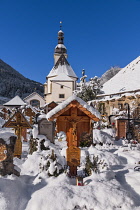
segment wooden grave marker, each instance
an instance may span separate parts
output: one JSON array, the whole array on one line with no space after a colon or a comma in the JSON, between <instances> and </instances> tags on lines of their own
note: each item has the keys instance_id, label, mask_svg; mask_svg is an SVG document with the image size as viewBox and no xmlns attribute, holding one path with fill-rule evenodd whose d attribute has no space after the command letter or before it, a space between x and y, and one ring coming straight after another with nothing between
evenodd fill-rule
<instances>
[{"instance_id":1,"label":"wooden grave marker","mask_svg":"<svg viewBox=\"0 0 140 210\"><path fill-rule=\"evenodd\" d=\"M15 156L20 158L22 153L22 143L21 139L22 135L22 129L28 128L32 128L32 127L21 112L19 111L18 111L2 126L4 127L15 128L15 133L17 136L17 138L14 150L14 156Z\"/></svg>"},{"instance_id":2,"label":"wooden grave marker","mask_svg":"<svg viewBox=\"0 0 140 210\"><path fill-rule=\"evenodd\" d=\"M30 123L32 126L33 122L33 117L35 117L35 112L30 108L32 107L29 107L25 109L25 116L29 116L30 118Z\"/></svg>"},{"instance_id":3,"label":"wooden grave marker","mask_svg":"<svg viewBox=\"0 0 140 210\"><path fill-rule=\"evenodd\" d=\"M65 132L67 136L68 148L66 152L67 156L67 163L70 169L70 176L76 176L77 174L77 168L80 164L80 150L79 146L80 142L80 137L83 132L85 132L90 133L90 132L92 128L91 124L91 120L98 121L99 121L99 118L97 117L88 110L88 108L90 108L94 109L94 108L87 105L86 102L81 102L86 104L86 108L78 101L76 100L71 100L63 109L59 110L59 105L55 108L53 110L54 114L48 120L52 120L56 119L57 132L63 131ZM55 109L57 110L58 108L58 112L55 113Z\"/></svg>"},{"instance_id":4,"label":"wooden grave marker","mask_svg":"<svg viewBox=\"0 0 140 210\"><path fill-rule=\"evenodd\" d=\"M0 162L4 161L7 157L7 149L5 144L0 143Z\"/></svg>"}]
</instances>

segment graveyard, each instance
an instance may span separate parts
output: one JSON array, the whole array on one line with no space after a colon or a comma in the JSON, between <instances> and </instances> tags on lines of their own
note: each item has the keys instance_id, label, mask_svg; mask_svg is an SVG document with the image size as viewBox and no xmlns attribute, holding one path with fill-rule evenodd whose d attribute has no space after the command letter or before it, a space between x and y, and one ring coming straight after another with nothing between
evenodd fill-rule
<instances>
[{"instance_id":1,"label":"graveyard","mask_svg":"<svg viewBox=\"0 0 140 210\"><path fill-rule=\"evenodd\" d=\"M37 209L46 210L88 210L121 209L126 210L139 209L140 203L140 182L139 178L140 174L140 145L129 142L125 139L115 140L113 128L98 129L98 124L100 120L100 113L94 108L90 106L81 99L73 95L62 103L54 107L47 112L40 110L40 114L29 107L22 107L17 109L13 109L9 118L5 116L6 111L0 119L0 209L3 210L39 210Z\"/></svg>"}]
</instances>

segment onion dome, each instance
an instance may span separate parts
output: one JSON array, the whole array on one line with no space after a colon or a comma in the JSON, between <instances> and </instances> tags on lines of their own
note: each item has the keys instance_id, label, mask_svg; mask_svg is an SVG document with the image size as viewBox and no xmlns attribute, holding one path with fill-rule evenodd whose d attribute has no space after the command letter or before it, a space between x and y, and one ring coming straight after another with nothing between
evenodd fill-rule
<instances>
[{"instance_id":1,"label":"onion dome","mask_svg":"<svg viewBox=\"0 0 140 210\"><path fill-rule=\"evenodd\" d=\"M61 30L59 30L58 35L58 44L55 48L55 53L62 54L66 54L67 52L67 50L65 46L64 45L64 32Z\"/></svg>"}]
</instances>

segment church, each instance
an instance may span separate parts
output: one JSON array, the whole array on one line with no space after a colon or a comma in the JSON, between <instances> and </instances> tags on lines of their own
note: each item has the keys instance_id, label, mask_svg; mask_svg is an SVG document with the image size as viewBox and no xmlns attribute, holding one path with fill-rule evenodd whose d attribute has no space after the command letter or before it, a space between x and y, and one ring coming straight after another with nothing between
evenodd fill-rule
<instances>
[{"instance_id":1,"label":"church","mask_svg":"<svg viewBox=\"0 0 140 210\"><path fill-rule=\"evenodd\" d=\"M76 90L76 82L78 78L75 73L71 66L67 60L68 55L67 54L67 50L64 44L64 34L62 30L60 25L60 29L58 33L58 43L56 47L55 46L54 57L54 65L50 72L49 73L46 78L46 81L44 85L44 97L45 101L47 104L52 102L53 101L57 103L62 103L60 102L64 101L71 96L72 96L74 90Z\"/></svg>"}]
</instances>

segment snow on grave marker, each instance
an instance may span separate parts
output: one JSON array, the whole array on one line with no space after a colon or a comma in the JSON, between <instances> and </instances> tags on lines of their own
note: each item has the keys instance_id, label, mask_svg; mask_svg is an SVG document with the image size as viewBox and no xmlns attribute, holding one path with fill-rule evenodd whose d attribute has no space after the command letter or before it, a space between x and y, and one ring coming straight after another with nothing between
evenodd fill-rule
<instances>
[{"instance_id":1,"label":"snow on grave marker","mask_svg":"<svg viewBox=\"0 0 140 210\"><path fill-rule=\"evenodd\" d=\"M27 128L32 128L32 127L21 112L19 111L18 111L1 127L6 127L15 128L15 133L17 136L17 140L15 145L14 156L16 156L20 158L22 153L22 143L21 139L22 135L22 129Z\"/></svg>"},{"instance_id":2,"label":"snow on grave marker","mask_svg":"<svg viewBox=\"0 0 140 210\"><path fill-rule=\"evenodd\" d=\"M77 168L80 164L80 150L79 148L81 136L83 132L90 133L91 129L91 120L98 121L99 121L100 116L99 112L89 105L81 99L75 96L72 96L57 106L47 114L47 119L51 121L55 120L56 118L57 134L61 131L65 132L67 136L68 147L67 152L67 163L70 169L70 176L76 176L77 174Z\"/></svg>"},{"instance_id":3,"label":"snow on grave marker","mask_svg":"<svg viewBox=\"0 0 140 210\"><path fill-rule=\"evenodd\" d=\"M47 138L48 139L53 143L54 143L54 138L55 126L55 122L51 121L49 121L46 119L40 119L42 120L38 121L38 125L39 135L45 135Z\"/></svg>"}]
</instances>

